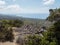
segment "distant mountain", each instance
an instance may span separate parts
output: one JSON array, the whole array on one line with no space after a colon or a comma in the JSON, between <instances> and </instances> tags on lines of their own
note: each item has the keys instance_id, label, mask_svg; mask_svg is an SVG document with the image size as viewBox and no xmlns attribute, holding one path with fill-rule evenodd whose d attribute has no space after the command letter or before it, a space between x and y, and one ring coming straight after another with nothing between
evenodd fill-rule
<instances>
[{"instance_id":1,"label":"distant mountain","mask_svg":"<svg viewBox=\"0 0 60 45\"><path fill-rule=\"evenodd\" d=\"M45 19L39 19L31 18L27 18L14 15L8 15L0 14L0 19L9 19L16 20L14 19L24 20L35 21L39 21L42 20L41 21Z\"/></svg>"},{"instance_id":2,"label":"distant mountain","mask_svg":"<svg viewBox=\"0 0 60 45\"><path fill-rule=\"evenodd\" d=\"M45 20L46 19L40 19L28 18L21 17L14 15L6 15L0 14L0 20L3 19L14 20L18 19L24 21L25 24L31 23L35 24L33 23L38 24L39 24L43 26L47 26L45 25L49 26L50 24L50 22Z\"/></svg>"},{"instance_id":3,"label":"distant mountain","mask_svg":"<svg viewBox=\"0 0 60 45\"><path fill-rule=\"evenodd\" d=\"M0 19L13 19L13 20L18 18L15 16L6 15L0 14Z\"/></svg>"},{"instance_id":4,"label":"distant mountain","mask_svg":"<svg viewBox=\"0 0 60 45\"><path fill-rule=\"evenodd\" d=\"M0 20L3 19L13 20L17 19L21 20L25 22L25 24L31 23L36 24L43 24L45 21L45 19L40 19L28 18L18 16L14 15L6 15L0 14Z\"/></svg>"}]
</instances>

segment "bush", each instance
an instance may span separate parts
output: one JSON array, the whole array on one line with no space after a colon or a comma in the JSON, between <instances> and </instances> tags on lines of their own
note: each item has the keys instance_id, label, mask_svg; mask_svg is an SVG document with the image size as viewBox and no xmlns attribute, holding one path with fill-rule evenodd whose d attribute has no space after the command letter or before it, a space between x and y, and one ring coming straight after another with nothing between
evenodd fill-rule
<instances>
[{"instance_id":1,"label":"bush","mask_svg":"<svg viewBox=\"0 0 60 45\"><path fill-rule=\"evenodd\" d=\"M1 24L0 25L0 42L9 41L13 41L14 37L13 35L13 31L12 28L8 29L9 27L3 23Z\"/></svg>"},{"instance_id":2,"label":"bush","mask_svg":"<svg viewBox=\"0 0 60 45\"><path fill-rule=\"evenodd\" d=\"M26 45L40 45L41 43L40 44L41 39L39 35L29 35L27 38Z\"/></svg>"}]
</instances>

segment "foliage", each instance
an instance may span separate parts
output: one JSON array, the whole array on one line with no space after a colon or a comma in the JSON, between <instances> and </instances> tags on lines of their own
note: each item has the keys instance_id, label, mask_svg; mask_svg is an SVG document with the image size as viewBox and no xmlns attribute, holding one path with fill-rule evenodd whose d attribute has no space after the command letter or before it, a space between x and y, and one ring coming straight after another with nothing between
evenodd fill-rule
<instances>
[{"instance_id":1,"label":"foliage","mask_svg":"<svg viewBox=\"0 0 60 45\"><path fill-rule=\"evenodd\" d=\"M54 23L53 26L52 26L48 29L48 31L44 33L44 37L42 38L43 43L40 44L45 45L46 44L46 45L60 45L60 20ZM47 44L46 43L47 43Z\"/></svg>"},{"instance_id":2,"label":"foliage","mask_svg":"<svg viewBox=\"0 0 60 45\"><path fill-rule=\"evenodd\" d=\"M38 34L30 35L27 37L27 40L25 41L25 45L60 45L60 20L56 21L52 26L47 29L47 32L45 32L43 33L43 37L40 36L39 34L37 35ZM19 39L18 40L19 40ZM19 41L18 42L19 42Z\"/></svg>"},{"instance_id":3,"label":"foliage","mask_svg":"<svg viewBox=\"0 0 60 45\"><path fill-rule=\"evenodd\" d=\"M13 41L14 37L13 32L11 28L9 30L8 27L4 26L6 25L1 24L0 27L0 42L11 41Z\"/></svg>"},{"instance_id":4,"label":"foliage","mask_svg":"<svg viewBox=\"0 0 60 45\"><path fill-rule=\"evenodd\" d=\"M53 25L46 30L48 31L43 33L43 37L39 36L35 35L37 34L28 36L26 43L26 45L60 45L60 8L58 9L52 9L48 10L50 11L50 16L46 19L50 21L55 21Z\"/></svg>"},{"instance_id":5,"label":"foliage","mask_svg":"<svg viewBox=\"0 0 60 45\"><path fill-rule=\"evenodd\" d=\"M60 45L60 20L56 22L55 21L54 25L55 31L54 29L55 36L57 40L58 45Z\"/></svg>"},{"instance_id":6,"label":"foliage","mask_svg":"<svg viewBox=\"0 0 60 45\"><path fill-rule=\"evenodd\" d=\"M50 16L46 19L50 21L55 21L53 25L53 26L48 29L47 37L48 41L49 39L50 45L60 45L60 8L58 9L52 9L48 10L50 11Z\"/></svg>"},{"instance_id":7,"label":"foliage","mask_svg":"<svg viewBox=\"0 0 60 45\"><path fill-rule=\"evenodd\" d=\"M29 35L26 42L26 45L40 45L40 42L41 40L39 35Z\"/></svg>"},{"instance_id":8,"label":"foliage","mask_svg":"<svg viewBox=\"0 0 60 45\"><path fill-rule=\"evenodd\" d=\"M13 32L12 27L21 27L23 25L23 21L17 20L0 20L0 42L7 41L13 41L14 37L14 36Z\"/></svg>"},{"instance_id":9,"label":"foliage","mask_svg":"<svg viewBox=\"0 0 60 45\"><path fill-rule=\"evenodd\" d=\"M49 10L50 14L47 19L47 20L52 21L56 21L60 19L60 8L56 9L51 9Z\"/></svg>"},{"instance_id":10,"label":"foliage","mask_svg":"<svg viewBox=\"0 0 60 45\"><path fill-rule=\"evenodd\" d=\"M19 20L1 20L0 22L4 24L5 25L13 27L21 27L23 25L23 21Z\"/></svg>"},{"instance_id":11,"label":"foliage","mask_svg":"<svg viewBox=\"0 0 60 45\"><path fill-rule=\"evenodd\" d=\"M43 37L39 36L35 35L37 34L28 36L27 42L26 45L60 45L60 20L56 22L52 25L54 26L52 26L47 30L48 31L43 33Z\"/></svg>"}]
</instances>

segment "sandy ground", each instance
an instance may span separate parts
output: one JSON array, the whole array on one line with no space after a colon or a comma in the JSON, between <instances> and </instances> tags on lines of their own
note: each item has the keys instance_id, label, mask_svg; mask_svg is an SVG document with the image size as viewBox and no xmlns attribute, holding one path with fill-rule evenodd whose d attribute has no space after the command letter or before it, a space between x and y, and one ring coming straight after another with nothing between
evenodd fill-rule
<instances>
[{"instance_id":1,"label":"sandy ground","mask_svg":"<svg viewBox=\"0 0 60 45\"><path fill-rule=\"evenodd\" d=\"M0 42L0 45L17 45L17 44L13 42L14 43L10 42L3 42L5 43Z\"/></svg>"},{"instance_id":2,"label":"sandy ground","mask_svg":"<svg viewBox=\"0 0 60 45\"><path fill-rule=\"evenodd\" d=\"M2 42L4 43L0 42L0 45L18 45L16 43L16 39L19 37L17 36L16 35L14 41L12 42ZM15 33L13 34L15 35Z\"/></svg>"}]
</instances>

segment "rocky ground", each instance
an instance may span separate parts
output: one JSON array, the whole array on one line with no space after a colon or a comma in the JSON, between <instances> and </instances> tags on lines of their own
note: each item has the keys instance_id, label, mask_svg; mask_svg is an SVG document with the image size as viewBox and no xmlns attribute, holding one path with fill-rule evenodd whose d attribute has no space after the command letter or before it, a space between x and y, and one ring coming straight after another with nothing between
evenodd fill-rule
<instances>
[{"instance_id":1,"label":"rocky ground","mask_svg":"<svg viewBox=\"0 0 60 45\"><path fill-rule=\"evenodd\" d=\"M20 28L13 27L12 29L13 29L14 36L15 38L13 42L3 42L5 43L0 42L0 45L17 45L16 41L18 38L19 37L20 37L20 41L23 42L24 37L26 37L26 36L31 34L31 35L36 33L39 34L39 32L41 36L41 30L42 32L46 30L44 29L38 24L39 25L35 24L26 24L24 25Z\"/></svg>"}]
</instances>

